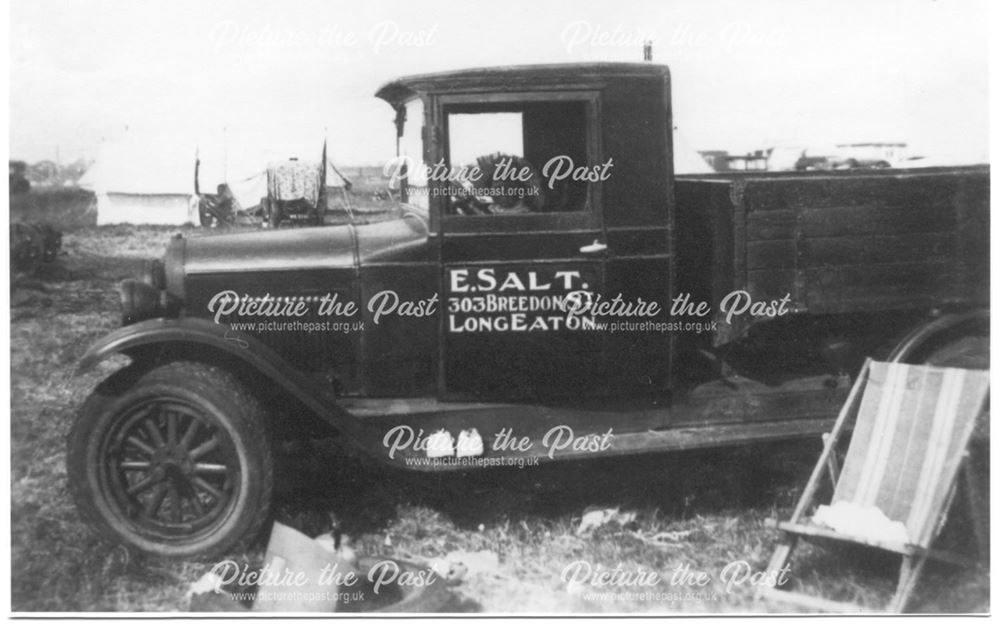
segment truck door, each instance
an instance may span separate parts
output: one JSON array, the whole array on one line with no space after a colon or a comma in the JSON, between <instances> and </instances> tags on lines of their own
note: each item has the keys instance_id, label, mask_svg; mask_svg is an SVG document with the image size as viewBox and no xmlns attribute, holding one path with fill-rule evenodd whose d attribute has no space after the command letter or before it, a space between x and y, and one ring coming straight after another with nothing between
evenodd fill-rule
<instances>
[{"instance_id":1,"label":"truck door","mask_svg":"<svg viewBox=\"0 0 1000 624\"><path fill-rule=\"evenodd\" d=\"M593 296L604 293L606 260L603 243L599 169L601 158L597 91L561 91L552 93L493 93L485 103L483 95L439 95L435 108L438 135L427 155L447 165L448 179L432 174L428 186L433 196L432 229L437 231L441 266L441 324L439 390L443 398L459 400L544 400L548 398L601 396L608 393L606 332L597 331L590 317L572 312Z\"/></svg>"}]
</instances>

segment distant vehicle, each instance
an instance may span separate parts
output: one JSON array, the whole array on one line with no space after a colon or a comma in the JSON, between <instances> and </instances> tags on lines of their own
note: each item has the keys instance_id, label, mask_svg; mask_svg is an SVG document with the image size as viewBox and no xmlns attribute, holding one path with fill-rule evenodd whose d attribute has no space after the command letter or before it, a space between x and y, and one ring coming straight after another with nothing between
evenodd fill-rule
<instances>
[{"instance_id":1,"label":"distant vehicle","mask_svg":"<svg viewBox=\"0 0 1000 624\"><path fill-rule=\"evenodd\" d=\"M849 146L806 147L800 146L777 146L767 150L767 171L821 171L867 169L886 169L892 167L892 161L868 150L853 149Z\"/></svg>"},{"instance_id":2,"label":"distant vehicle","mask_svg":"<svg viewBox=\"0 0 1000 624\"><path fill-rule=\"evenodd\" d=\"M850 165L848 168L873 169L881 169L890 168L906 160L908 153L908 145L904 142L882 142L875 142L841 143L836 145L836 153Z\"/></svg>"},{"instance_id":3,"label":"distant vehicle","mask_svg":"<svg viewBox=\"0 0 1000 624\"><path fill-rule=\"evenodd\" d=\"M267 170L267 195L261 199L261 207L265 222L272 228L277 228L284 221L301 221L311 225L322 225L326 210L326 168L323 163L307 162L291 159L286 161L269 164Z\"/></svg>"},{"instance_id":4,"label":"distant vehicle","mask_svg":"<svg viewBox=\"0 0 1000 624\"><path fill-rule=\"evenodd\" d=\"M840 169L888 169L892 167L891 163L885 160L877 159L861 159L849 158L840 162L833 168Z\"/></svg>"},{"instance_id":5,"label":"distant vehicle","mask_svg":"<svg viewBox=\"0 0 1000 624\"><path fill-rule=\"evenodd\" d=\"M834 168L834 157L827 155L809 155L804 151L795 164L795 171L805 171L830 170Z\"/></svg>"}]
</instances>

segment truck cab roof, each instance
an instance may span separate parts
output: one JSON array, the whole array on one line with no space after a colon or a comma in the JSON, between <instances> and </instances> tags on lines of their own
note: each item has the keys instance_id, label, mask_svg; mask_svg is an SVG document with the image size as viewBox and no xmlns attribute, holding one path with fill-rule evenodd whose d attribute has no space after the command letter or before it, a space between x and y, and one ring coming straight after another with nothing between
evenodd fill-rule
<instances>
[{"instance_id":1,"label":"truck cab roof","mask_svg":"<svg viewBox=\"0 0 1000 624\"><path fill-rule=\"evenodd\" d=\"M606 79L631 77L640 78L669 79L669 68L665 65L649 63L606 63L574 63L525 65L467 69L407 76L387 83L378 89L375 95L396 107L426 92L447 92L470 91L497 92L531 89L536 90L540 87L569 87L581 84L591 85Z\"/></svg>"}]
</instances>

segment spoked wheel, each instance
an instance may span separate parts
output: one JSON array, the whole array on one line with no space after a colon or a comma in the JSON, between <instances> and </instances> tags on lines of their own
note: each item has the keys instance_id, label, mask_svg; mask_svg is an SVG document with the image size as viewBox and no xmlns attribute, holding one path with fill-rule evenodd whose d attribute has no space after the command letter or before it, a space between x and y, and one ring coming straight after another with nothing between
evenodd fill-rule
<instances>
[{"instance_id":1,"label":"spoked wheel","mask_svg":"<svg viewBox=\"0 0 1000 624\"><path fill-rule=\"evenodd\" d=\"M104 440L99 454L104 460L99 477L103 488L125 518L144 530L162 535L165 539L207 527L230 506L240 481L240 466L229 435L198 411L197 407L177 398L154 399L132 406Z\"/></svg>"},{"instance_id":2,"label":"spoked wheel","mask_svg":"<svg viewBox=\"0 0 1000 624\"><path fill-rule=\"evenodd\" d=\"M68 473L73 496L83 516L105 537L151 554L174 557L218 555L254 535L266 517L271 495L272 461L259 407L243 386L224 371L195 362L177 362L149 371L129 387L126 380L112 378L88 399L69 436Z\"/></svg>"}]
</instances>

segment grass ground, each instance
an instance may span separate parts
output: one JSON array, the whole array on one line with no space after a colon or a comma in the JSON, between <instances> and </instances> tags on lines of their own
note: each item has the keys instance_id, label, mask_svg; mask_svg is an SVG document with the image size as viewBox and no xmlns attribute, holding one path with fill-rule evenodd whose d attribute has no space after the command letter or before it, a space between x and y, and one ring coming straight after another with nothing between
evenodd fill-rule
<instances>
[{"instance_id":1,"label":"grass ground","mask_svg":"<svg viewBox=\"0 0 1000 624\"><path fill-rule=\"evenodd\" d=\"M744 561L755 571L764 569L777 535L763 525L766 518L788 516L818 448L813 444L788 445L763 452L731 451L626 459L442 477L413 476L390 471L343 451L332 441L320 440L290 451L280 458L274 517L313 534L332 511L360 554L377 557L434 558L456 551L488 551L497 554L500 565L493 571L472 574L455 587L462 609L481 612L590 613L615 612L757 612L768 608L752 601L753 589L744 584L728 588L720 573L731 562ZM16 278L12 284L11 367L12 606L15 611L184 611L187 586L208 570L213 562L166 562L145 558L97 540L79 518L68 496L64 463L65 436L78 406L113 365L84 375L74 375L74 365L90 344L118 325L116 282L136 274L144 259L158 256L174 231L197 236L196 228L137 226L81 227L65 234L63 257L34 278ZM838 556L807 548L791 573L792 581L832 597L852 599L872 610L885 601L893 589L885 560L859 561L854 553ZM944 567L929 569L912 609L919 612L987 612L990 575L986 567L960 572ZM577 561L627 572L657 571L662 577L660 601L600 599L563 581L563 569ZM592 506L636 512L624 526L612 523L582 537L575 532L585 510ZM707 574L710 581L695 594L670 580L678 567ZM259 563L265 546L260 541L245 551L230 554L232 559Z\"/></svg>"}]
</instances>

